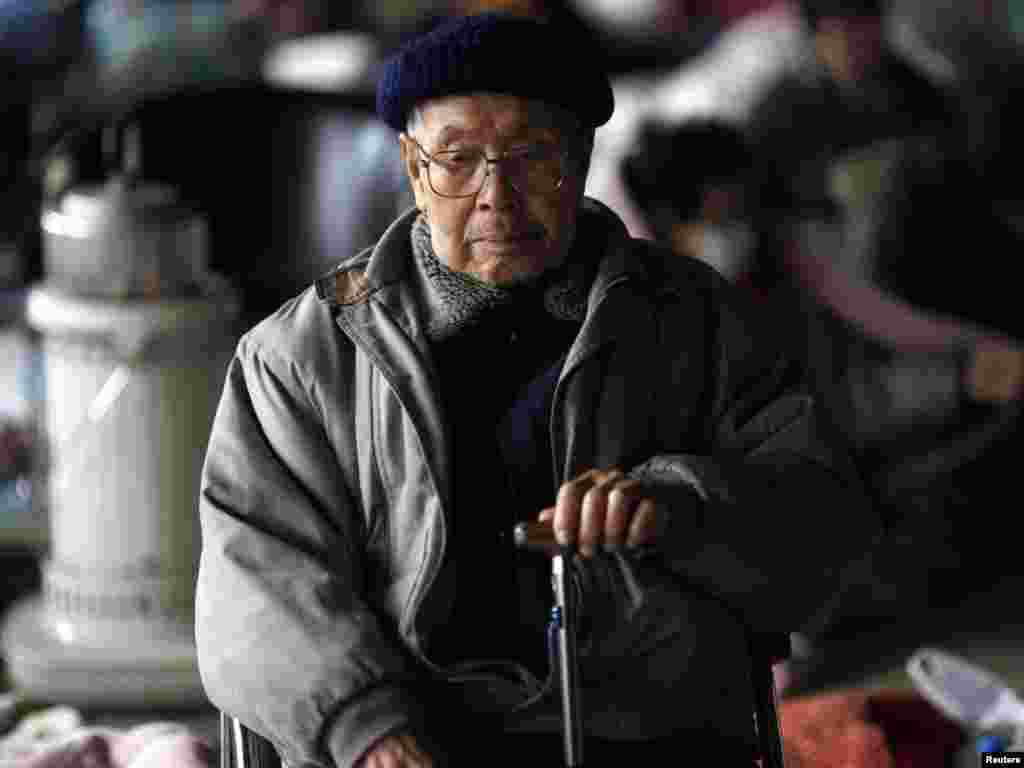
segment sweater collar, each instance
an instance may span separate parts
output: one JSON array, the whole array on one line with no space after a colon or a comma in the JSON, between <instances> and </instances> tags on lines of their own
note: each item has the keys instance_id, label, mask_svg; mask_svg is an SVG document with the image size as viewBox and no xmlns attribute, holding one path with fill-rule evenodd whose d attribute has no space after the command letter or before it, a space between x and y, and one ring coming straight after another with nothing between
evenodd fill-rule
<instances>
[{"instance_id":1,"label":"sweater collar","mask_svg":"<svg viewBox=\"0 0 1024 768\"><path fill-rule=\"evenodd\" d=\"M421 279L428 308L426 328L427 336L433 341L441 341L452 337L474 326L501 307L526 307L542 305L549 315L560 320L581 323L585 317L588 284L584 272L563 267L532 282L517 286L498 286L484 282L469 274L454 271L441 262L434 252L429 224L421 213L413 222L410 235L414 266Z\"/></svg>"}]
</instances>

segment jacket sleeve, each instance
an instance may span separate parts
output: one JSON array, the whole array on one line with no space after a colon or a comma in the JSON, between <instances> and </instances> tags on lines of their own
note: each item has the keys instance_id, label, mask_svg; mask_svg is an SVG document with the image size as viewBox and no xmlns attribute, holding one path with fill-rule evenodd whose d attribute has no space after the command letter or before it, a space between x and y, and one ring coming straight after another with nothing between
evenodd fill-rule
<instances>
[{"instance_id":1,"label":"jacket sleeve","mask_svg":"<svg viewBox=\"0 0 1024 768\"><path fill-rule=\"evenodd\" d=\"M351 766L377 738L412 723L418 711L403 682L412 679L414 664L401 650L395 632L364 603L364 574L359 553L364 519L355 509L300 367L243 337L230 368L212 430L202 477L200 507L203 541L196 596L196 636L202 681L212 703L272 741L288 764Z\"/></svg>"},{"instance_id":2,"label":"jacket sleeve","mask_svg":"<svg viewBox=\"0 0 1024 768\"><path fill-rule=\"evenodd\" d=\"M762 335L767 325L733 301L723 301L712 345L709 449L702 453L673 453L652 457L630 473L660 486L672 509L699 510L670 521L666 543L660 550L675 572L738 610L749 627L762 632L795 632L821 619L855 563L869 551L881 533L879 515L871 504L841 435L828 427L821 409L804 387L800 369L779 353L777 340Z\"/></svg>"}]
</instances>

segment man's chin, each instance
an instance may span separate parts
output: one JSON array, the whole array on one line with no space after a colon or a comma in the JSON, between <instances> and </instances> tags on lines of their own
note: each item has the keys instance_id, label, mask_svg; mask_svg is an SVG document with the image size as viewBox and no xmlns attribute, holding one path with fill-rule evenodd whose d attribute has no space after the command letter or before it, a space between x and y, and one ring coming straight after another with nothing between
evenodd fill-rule
<instances>
[{"instance_id":1,"label":"man's chin","mask_svg":"<svg viewBox=\"0 0 1024 768\"><path fill-rule=\"evenodd\" d=\"M538 281L544 274L559 265L551 257L533 253L511 252L491 255L482 263L469 270L477 279L496 287L518 287Z\"/></svg>"}]
</instances>

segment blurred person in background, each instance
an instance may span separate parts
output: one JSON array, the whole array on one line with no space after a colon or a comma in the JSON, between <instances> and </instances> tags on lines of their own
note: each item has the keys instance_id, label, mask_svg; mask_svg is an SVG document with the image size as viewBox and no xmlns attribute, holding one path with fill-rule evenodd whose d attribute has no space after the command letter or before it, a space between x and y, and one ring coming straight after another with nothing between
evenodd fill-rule
<instances>
[{"instance_id":1,"label":"blurred person in background","mask_svg":"<svg viewBox=\"0 0 1024 768\"><path fill-rule=\"evenodd\" d=\"M646 123L633 150L622 162L622 175L631 199L642 209L655 238L671 245L674 252L706 262L730 281L760 292L763 280L758 272L767 262L757 254L759 216L754 153L739 124L721 117L708 116L689 119L674 124Z\"/></svg>"},{"instance_id":2,"label":"blurred person in background","mask_svg":"<svg viewBox=\"0 0 1024 768\"><path fill-rule=\"evenodd\" d=\"M689 178L699 182L705 173L733 173L728 164L749 162L753 147L744 135L751 110L758 105L763 93L806 62L800 51L805 41L804 23L797 12L786 2L716 4L714 14L706 9L702 18L691 18L700 4L664 3L655 5L676 7L676 23L685 22L685 32L675 32L679 52L689 51L675 60L664 59L659 65L621 74L613 83L618 107L610 125L599 135L587 193L608 203L623 219L633 236L671 240L672 223L658 220L668 213L660 203L671 198L670 209L692 199ZM756 177L747 169L733 189L743 186L743 219L756 213L762 193L755 187ZM681 135L678 146L672 146L672 133L687 133L691 128L697 134L693 138L703 148L689 147ZM718 209L727 198L731 209L740 199L732 192L710 206ZM677 236L687 231L692 242L700 228L677 228ZM720 245L740 245L738 237L718 240ZM675 174L658 175L661 164L676 170ZM725 232L709 230L709 246L714 237ZM643 27L645 18L642 13L633 25ZM725 158L735 150L748 157ZM651 33L665 35L666 25ZM757 264L768 264L768 259L758 259Z\"/></svg>"},{"instance_id":3,"label":"blurred person in background","mask_svg":"<svg viewBox=\"0 0 1024 768\"><path fill-rule=\"evenodd\" d=\"M369 767L558 760L562 725L544 640L550 591L548 559L539 554L517 555L508 534L517 520L538 519L577 554L571 565L585 619L579 636L588 765L621 765L631 759L661 760L701 743L731 766L754 763L749 633L788 633L815 616L877 531L845 456L819 436L816 405L795 385L793 369L742 294L703 263L631 237L613 212L583 195L594 131L610 118L615 104L608 79L563 28L519 17L485 14L457 19L410 43L384 68L378 91L378 113L394 129L417 206L397 219L375 246L343 263L245 336L230 369L206 459L200 500L204 543L195 605L200 668L212 702L272 742L288 763Z\"/></svg>"},{"instance_id":4,"label":"blurred person in background","mask_svg":"<svg viewBox=\"0 0 1024 768\"><path fill-rule=\"evenodd\" d=\"M764 92L751 111L745 130L763 166L760 172L766 183L784 185L793 213L799 216L805 210L815 214L828 204L828 167L844 153L895 136L918 133L934 122L945 125L949 114L944 93L890 45L885 34L886 4L883 0L803 0L799 5L808 30L806 66L786 74Z\"/></svg>"},{"instance_id":5,"label":"blurred person in background","mask_svg":"<svg viewBox=\"0 0 1024 768\"><path fill-rule=\"evenodd\" d=\"M1008 628L999 604L1021 587L999 537L993 538L994 519L1008 490L1006 468L1019 451L1018 425L1022 380L1021 324L1013 282L1001 279L994 261L964 259L970 253L1012 253L1022 237L1012 168L1017 168L1015 111L1020 54L1005 54L999 67L989 61L957 82L936 82L877 37L884 8L875 2L806 3L822 80L783 84L755 115L749 133L766 178L785 187L781 258L784 291L788 292L812 391L826 404L832 428L846 439L888 529L818 628L810 630L811 655L793 669L792 693L856 682L901 666L906 657L923 644L991 647ZM814 220L834 235L820 239L806 223Z\"/></svg>"},{"instance_id":6,"label":"blurred person in background","mask_svg":"<svg viewBox=\"0 0 1024 768\"><path fill-rule=\"evenodd\" d=\"M1015 281L1005 279L999 256L1020 249L1023 236L1014 171L1019 165L1017 114L1021 92L1013 77L1021 63L1008 62L1007 81L962 87L953 129L906 140L882 180L858 273L805 259L797 276L816 301L808 313L814 384L845 434L891 532L862 567L862 577L836 607L817 640L822 653L808 662L801 686L821 688L894 665L922 643L993 649L1016 643L1013 625L999 606L1024 586L1013 566L1015 542L993 533L1013 491L1011 467L1021 452L1020 412L1024 383L1024 333Z\"/></svg>"},{"instance_id":7,"label":"blurred person in background","mask_svg":"<svg viewBox=\"0 0 1024 768\"><path fill-rule=\"evenodd\" d=\"M1014 492L1012 467L1020 453L1019 421L1024 382L1024 329L1016 301L1017 282L1006 277L1003 254L1014 254L1024 236L1016 181L1020 53L1007 53L994 65L992 51L955 84L930 78L880 39L881 17L862 3L842 4L807 16L815 31L815 65L824 81L790 78L764 100L747 135L761 176L755 209L777 247L757 250L778 290L771 308L790 329L810 386L824 406L823 426L848 444L887 529L816 624L806 627L807 646L788 667L782 718L797 765L838 765L844 739L857 738L861 755L849 765L935 765L949 757L963 734L913 698L878 700L867 687L901 678L907 657L924 645L944 646L1001 669L1018 684L1024 675L1016 659L1022 633L1011 607L1024 584L1014 565L1017 540L998 522ZM649 136L637 166L661 181L659 195L646 197L643 207L653 220L693 207L693 190L703 176L699 141L688 140L685 122L677 126L680 143L670 152ZM901 725L912 718L935 727L928 749ZM673 155L686 182L654 174ZM808 220L834 230L834 236L812 237ZM691 161L696 185L681 171ZM671 230L659 225L659 236L669 239Z\"/></svg>"},{"instance_id":8,"label":"blurred person in background","mask_svg":"<svg viewBox=\"0 0 1024 768\"><path fill-rule=\"evenodd\" d=\"M1009 576L1006 568L985 565L993 525L978 524L1006 492L1004 471L1015 451L1022 368L1020 341L1024 329L1015 302L1016 281L1000 279L997 254L1016 251L1024 234L1015 192L1018 55L1004 54L998 67L987 59L954 87L913 68L885 39L881 2L805 2L814 66L771 87L741 129L746 151L734 147L721 154L753 165L754 174L737 175L695 128L707 128L701 119L685 120L646 132L623 168L627 181L658 237L688 249L678 235L695 230L681 224L701 207L708 165L721 166L724 177L754 179L748 190L748 216L762 225L752 259L762 296L775 295L769 306L804 364L810 385L825 404L830 428L847 442L891 529L813 636L814 654L794 683L793 691L852 681L901 661L921 643L984 627L983 609L959 613L965 602L987 595ZM830 237L809 236L808 220L835 231ZM964 260L981 249L993 260Z\"/></svg>"}]
</instances>

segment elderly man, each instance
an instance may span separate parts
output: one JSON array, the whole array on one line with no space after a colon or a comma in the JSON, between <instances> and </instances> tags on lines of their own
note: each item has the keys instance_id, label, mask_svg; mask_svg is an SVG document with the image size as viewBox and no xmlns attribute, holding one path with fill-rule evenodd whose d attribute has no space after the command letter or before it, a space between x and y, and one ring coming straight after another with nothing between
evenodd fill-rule
<instances>
[{"instance_id":1,"label":"elderly man","mask_svg":"<svg viewBox=\"0 0 1024 768\"><path fill-rule=\"evenodd\" d=\"M795 372L762 335L758 319L726 282L705 266L629 237L614 213L582 195L594 130L613 114L609 80L559 30L539 21L489 14L451 21L401 50L382 72L377 111L395 130L418 207L399 218L374 247L344 263L244 336L231 366L209 445L201 493L203 540L196 617L201 672L212 702L271 740L288 764L384 767L559 760L559 709L546 654L548 563L543 555L516 554L509 535L516 520L541 518L578 554L572 560L583 620L579 640L588 765L613 764L707 738L725 765L749 764L753 741L747 631L790 632L816 616L876 529L844 461L818 435L812 402L792 386Z\"/></svg>"}]
</instances>

